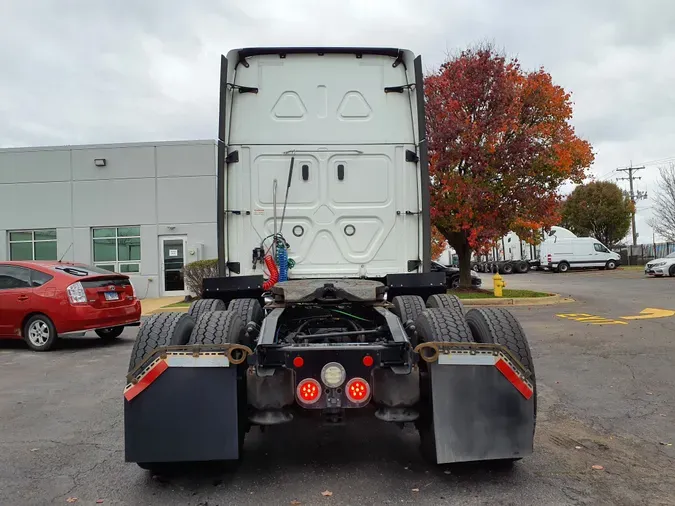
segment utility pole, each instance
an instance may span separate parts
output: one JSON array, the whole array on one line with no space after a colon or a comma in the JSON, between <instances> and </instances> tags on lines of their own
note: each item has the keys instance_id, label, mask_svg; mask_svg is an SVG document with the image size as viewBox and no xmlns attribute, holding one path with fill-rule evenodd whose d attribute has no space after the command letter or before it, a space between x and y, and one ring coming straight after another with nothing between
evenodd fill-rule
<instances>
[{"instance_id":1,"label":"utility pole","mask_svg":"<svg viewBox=\"0 0 675 506\"><path fill-rule=\"evenodd\" d=\"M632 162L630 167L619 169L616 170L619 172L627 172L629 177L617 178L617 181L625 180L629 180L629 196L635 208L636 200L647 199L647 193L639 191L634 193L634 188L633 181L636 179L641 179L641 177L635 177L634 173L645 168L644 166L638 167L632 167ZM632 216L632 240L633 246L637 246L637 239L638 235L636 229L636 220L635 222L636 211L633 209Z\"/></svg>"}]
</instances>

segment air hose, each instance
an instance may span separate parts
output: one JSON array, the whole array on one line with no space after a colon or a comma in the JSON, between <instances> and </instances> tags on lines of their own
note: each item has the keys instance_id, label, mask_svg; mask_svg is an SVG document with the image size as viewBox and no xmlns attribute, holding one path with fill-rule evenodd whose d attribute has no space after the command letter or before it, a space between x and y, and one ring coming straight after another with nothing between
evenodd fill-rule
<instances>
[{"instance_id":1,"label":"air hose","mask_svg":"<svg viewBox=\"0 0 675 506\"><path fill-rule=\"evenodd\" d=\"M276 256L276 262L279 268L279 281L288 281L288 253L284 244L283 241L277 241Z\"/></svg>"},{"instance_id":2,"label":"air hose","mask_svg":"<svg viewBox=\"0 0 675 506\"><path fill-rule=\"evenodd\" d=\"M263 283L263 288L265 291L269 290L276 284L279 279L279 273L277 267L273 258L270 254L265 257L265 263L269 272L269 279Z\"/></svg>"}]
</instances>

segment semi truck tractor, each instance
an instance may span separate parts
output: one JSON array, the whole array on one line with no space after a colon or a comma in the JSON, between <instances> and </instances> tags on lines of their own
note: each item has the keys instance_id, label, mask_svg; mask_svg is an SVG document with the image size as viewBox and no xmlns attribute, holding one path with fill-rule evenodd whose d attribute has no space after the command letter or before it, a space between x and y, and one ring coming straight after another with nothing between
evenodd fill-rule
<instances>
[{"instance_id":1,"label":"semi truck tractor","mask_svg":"<svg viewBox=\"0 0 675 506\"><path fill-rule=\"evenodd\" d=\"M345 47L238 48L221 57L216 199L219 276L203 280L203 292L187 313L160 313L143 322L132 350L124 393L125 459L151 471L175 462L234 461L243 458L247 433L270 425L292 423L301 417L323 424L363 423L364 417L373 417L375 423L415 424L423 456L435 464L493 460L509 464L532 453L536 416L536 381L531 353L523 329L511 312L498 308L464 310L461 301L447 294L445 273L430 271L430 227L429 178L422 62L409 49Z\"/></svg>"}]
</instances>

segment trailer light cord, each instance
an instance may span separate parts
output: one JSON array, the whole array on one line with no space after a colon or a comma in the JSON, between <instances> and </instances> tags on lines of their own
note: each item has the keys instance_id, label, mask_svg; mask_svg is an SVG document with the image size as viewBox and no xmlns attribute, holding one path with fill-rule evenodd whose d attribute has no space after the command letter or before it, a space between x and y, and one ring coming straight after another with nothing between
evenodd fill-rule
<instances>
[{"instance_id":1,"label":"trailer light cord","mask_svg":"<svg viewBox=\"0 0 675 506\"><path fill-rule=\"evenodd\" d=\"M270 275L269 279L263 283L263 289L266 291L271 289L277 282L279 278L279 274L276 265L272 256L268 254L265 258L265 263L269 271Z\"/></svg>"}]
</instances>

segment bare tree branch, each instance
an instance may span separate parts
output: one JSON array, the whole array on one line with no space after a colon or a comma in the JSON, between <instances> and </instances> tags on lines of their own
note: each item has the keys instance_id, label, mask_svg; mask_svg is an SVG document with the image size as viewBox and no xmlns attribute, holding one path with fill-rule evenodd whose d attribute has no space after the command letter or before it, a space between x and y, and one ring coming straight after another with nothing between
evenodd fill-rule
<instances>
[{"instance_id":1,"label":"bare tree branch","mask_svg":"<svg viewBox=\"0 0 675 506\"><path fill-rule=\"evenodd\" d=\"M649 222L655 232L669 241L675 241L675 164L671 163L669 167L663 167L659 169L660 173L653 199L653 219Z\"/></svg>"}]
</instances>

